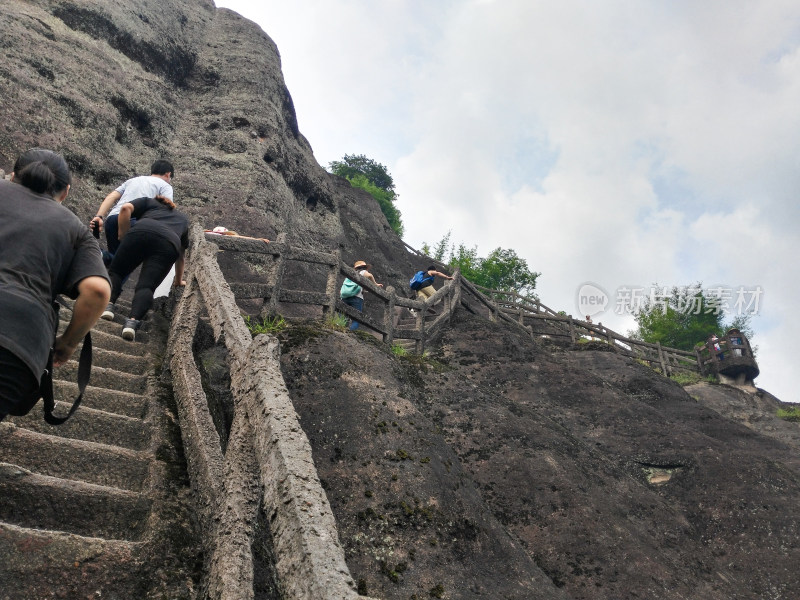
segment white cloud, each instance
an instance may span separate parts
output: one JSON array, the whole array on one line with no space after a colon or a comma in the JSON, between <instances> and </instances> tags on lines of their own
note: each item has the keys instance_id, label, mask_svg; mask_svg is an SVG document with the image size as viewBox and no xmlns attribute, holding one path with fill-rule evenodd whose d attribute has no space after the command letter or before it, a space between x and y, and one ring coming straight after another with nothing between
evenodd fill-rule
<instances>
[{"instance_id":1,"label":"white cloud","mask_svg":"<svg viewBox=\"0 0 800 600\"><path fill-rule=\"evenodd\" d=\"M364 153L387 165L395 178L409 243L434 242L452 228L454 241L477 245L483 254L498 246L513 248L541 273L540 290L544 304L573 313L576 288L586 281L596 282L611 292L624 285L715 283L731 286L760 285L765 289L762 315L754 320L762 374L757 382L785 400L798 401L783 340L800 338L792 313L799 293L797 201L800 175L800 6L793 0L687 2L552 2L524 0L419 3L404 1L333 0L218 1L258 21L281 49L285 76L297 108L300 125L323 165L348 153ZM624 331L632 323L610 313L603 322Z\"/></svg>"}]
</instances>

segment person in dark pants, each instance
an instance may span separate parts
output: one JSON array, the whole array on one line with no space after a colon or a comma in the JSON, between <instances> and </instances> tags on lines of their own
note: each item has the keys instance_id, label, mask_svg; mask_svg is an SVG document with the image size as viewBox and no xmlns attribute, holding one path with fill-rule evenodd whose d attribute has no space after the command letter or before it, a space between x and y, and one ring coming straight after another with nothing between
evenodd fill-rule
<instances>
[{"instance_id":1,"label":"person in dark pants","mask_svg":"<svg viewBox=\"0 0 800 600\"><path fill-rule=\"evenodd\" d=\"M129 179L117 188L108 194L99 207L96 215L90 222L91 227L97 227L105 230L108 251L103 254L105 262L108 266L119 246L118 225L119 214L123 205L143 196L152 198L160 196L173 201L173 190L171 183L174 176L174 167L168 160L158 159L151 164L151 174L147 176L140 176ZM133 218L131 225L136 222Z\"/></svg>"},{"instance_id":2,"label":"person in dark pants","mask_svg":"<svg viewBox=\"0 0 800 600\"><path fill-rule=\"evenodd\" d=\"M70 210L60 205L70 190L71 176L65 160L54 152L38 148L27 151L17 159L10 181L0 180L0 422L7 415L26 415L39 399L40 381L47 365L52 345L54 367L65 364L85 335L97 321L109 298L110 287L100 255L99 245L87 227ZM56 314L52 305L58 293L75 299L71 320L63 334L56 337Z\"/></svg>"},{"instance_id":3,"label":"person in dark pants","mask_svg":"<svg viewBox=\"0 0 800 600\"><path fill-rule=\"evenodd\" d=\"M143 318L152 305L155 290L168 274L173 264L175 265L175 286L186 285L183 280L184 264L184 252L188 245L189 218L176 209L172 201L163 197L136 199L122 206L118 221L120 245L109 267L109 274L112 284L111 301L104 314L111 313L112 320L116 301L119 297L125 280L138 266L142 267L135 290L130 314L123 327L122 338L133 341ZM130 229L130 221L134 216L137 220L136 228Z\"/></svg>"}]
</instances>

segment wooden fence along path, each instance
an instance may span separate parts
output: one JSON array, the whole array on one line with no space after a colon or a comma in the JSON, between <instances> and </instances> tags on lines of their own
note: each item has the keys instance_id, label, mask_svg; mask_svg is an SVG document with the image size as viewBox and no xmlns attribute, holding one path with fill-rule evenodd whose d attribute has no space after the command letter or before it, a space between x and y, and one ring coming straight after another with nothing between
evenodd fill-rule
<instances>
[{"instance_id":1,"label":"wooden fence along path","mask_svg":"<svg viewBox=\"0 0 800 600\"><path fill-rule=\"evenodd\" d=\"M415 353L422 353L426 345L439 331L466 294L485 310L491 320L502 320L523 328L532 336L543 336L577 342L582 339L606 342L618 353L640 360L668 375L682 371L707 372L710 359L707 350L691 352L629 338L601 325L597 325L554 311L538 301L511 291L488 289L465 280L456 270L453 281L447 282L425 303L398 295L393 287L381 288L357 274L355 270L342 262L338 252L325 253L292 247L280 235L277 243L265 244L259 241L225 236L207 235L221 250L271 255L275 263L271 280L266 283L232 283L231 287L237 299L263 300L268 313L277 314L278 304L283 302L319 305L326 316L338 311L378 332L388 344L403 340L413 340ZM301 291L284 289L283 276L288 261L325 265L328 270L327 282L324 291ZM344 276L358 283L382 305L380 318L357 311L339 299L339 286ZM412 327L398 318L401 308L414 309L416 322ZM430 261L437 262L404 243L411 252ZM443 308L432 317L433 307L441 302Z\"/></svg>"},{"instance_id":2,"label":"wooden fence along path","mask_svg":"<svg viewBox=\"0 0 800 600\"><path fill-rule=\"evenodd\" d=\"M558 339L568 339L573 343L583 340L606 342L619 353L643 361L668 376L684 370L704 373L712 371L709 364L713 359L706 348L700 351L689 352L629 338L601 325L596 325L550 309L536 299L523 296L514 291L489 289L460 278L464 292L470 294L488 309L492 320L502 319L522 326L533 336L541 336ZM431 259L404 242L409 251L444 268L448 266Z\"/></svg>"},{"instance_id":3,"label":"wooden fence along path","mask_svg":"<svg viewBox=\"0 0 800 600\"><path fill-rule=\"evenodd\" d=\"M652 367L659 368L664 375L672 375L681 371L703 372L701 366L703 362L697 352L690 352L630 338L601 325L592 323L556 312L539 302L522 296L515 292L495 290L474 286L481 293L487 296L497 308L498 312L514 319L520 324L529 328L532 334L544 335L556 338L567 338L573 343L582 340L607 342L617 353L648 363Z\"/></svg>"},{"instance_id":4,"label":"wooden fence along path","mask_svg":"<svg viewBox=\"0 0 800 600\"><path fill-rule=\"evenodd\" d=\"M453 280L424 302L399 295L393 287L381 288L362 276L350 266L342 262L338 252L325 253L293 247L286 243L282 233L277 242L268 244L252 239L206 234L206 240L211 241L222 250L273 257L274 264L266 283L231 283L230 286L237 300L264 300L263 314L277 314L279 303L292 303L322 306L323 316L332 316L334 312L339 312L379 333L385 343L391 344L401 340L413 341L416 353L422 353L428 340L437 334L448 320L460 301L460 276L456 273ZM287 290L283 282L288 263L293 262L320 265L328 271L323 291ZM350 278L370 294L369 312L360 312L343 302L339 296L340 286L344 277ZM400 320L398 314L402 308L414 310L414 324L410 325ZM434 305L444 308L434 315ZM380 309L374 310L376 299Z\"/></svg>"}]
</instances>

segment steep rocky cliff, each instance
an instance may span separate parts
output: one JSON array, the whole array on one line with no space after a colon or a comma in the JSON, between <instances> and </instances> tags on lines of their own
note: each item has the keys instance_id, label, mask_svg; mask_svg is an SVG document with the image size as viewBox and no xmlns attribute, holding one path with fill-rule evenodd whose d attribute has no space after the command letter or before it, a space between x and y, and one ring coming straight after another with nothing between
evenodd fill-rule
<instances>
[{"instance_id":1,"label":"steep rocky cliff","mask_svg":"<svg viewBox=\"0 0 800 600\"><path fill-rule=\"evenodd\" d=\"M0 67L0 101L4 107L0 131L0 168L9 172L20 150L37 145L62 151L74 172L75 182L69 204L78 215L90 218L105 195L129 176L148 173L150 163L159 156L171 159L176 167L175 192L181 207L208 225L222 225L245 234L272 238L284 231L293 243L331 250L341 246L347 259L356 252L367 254L374 263L406 267L402 259L405 254L369 196L330 176L315 162L310 145L300 133L290 96L282 77L278 48L258 26L225 9L217 10L210 0L190 0L111 2L96 0L42 2L13 0L0 13L2 60Z\"/></svg>"},{"instance_id":2,"label":"steep rocky cliff","mask_svg":"<svg viewBox=\"0 0 800 600\"><path fill-rule=\"evenodd\" d=\"M772 419L778 401L720 386L684 389L647 368L595 344L571 347L536 340L460 309L428 358L397 358L373 339L297 322L282 335L284 374L338 524L349 567L362 592L381 598L705 598L793 598L800 583L797 504L800 497L797 425ZM67 204L87 220L107 192L131 175L144 173L154 157L169 157L176 165L176 202L205 226L222 225L245 234L271 238L285 232L290 243L326 251L340 249L345 260L366 259L375 264L377 280L400 287L419 263L394 235L372 199L320 168L299 129L274 43L257 26L207 0L41 0L11 0L0 10L0 103L0 168L9 171L18 152L36 144L63 152L75 172L75 185Z\"/></svg>"},{"instance_id":3,"label":"steep rocky cliff","mask_svg":"<svg viewBox=\"0 0 800 600\"><path fill-rule=\"evenodd\" d=\"M435 577L453 598L549 598L536 577L539 568L569 599L639 598L791 598L799 579L789 557L797 557L798 521L795 508L800 493L799 442L762 435L698 400L678 385L631 360L604 350L536 344L516 329L494 324L461 310L427 360L395 358L387 351L344 334L324 334L297 345L290 331L284 345L284 371L327 489L354 576L366 578L370 592L385 598L406 598L427 588ZM734 388L711 386L719 399L740 397ZM402 565L401 586L385 582L396 565ZM749 413L770 414L751 396Z\"/></svg>"}]
</instances>

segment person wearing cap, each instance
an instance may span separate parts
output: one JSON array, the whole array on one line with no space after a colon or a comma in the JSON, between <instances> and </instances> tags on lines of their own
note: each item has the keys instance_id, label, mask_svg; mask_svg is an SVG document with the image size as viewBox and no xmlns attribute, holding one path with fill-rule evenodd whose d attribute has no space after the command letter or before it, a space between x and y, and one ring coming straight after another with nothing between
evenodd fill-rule
<instances>
[{"instance_id":1,"label":"person wearing cap","mask_svg":"<svg viewBox=\"0 0 800 600\"><path fill-rule=\"evenodd\" d=\"M363 290L359 288L357 294L350 296L342 297L343 302L354 308L359 312L363 312L363 303L364 305ZM353 268L363 277L367 278L379 287L383 287L383 284L379 284L370 272L372 266L360 260L355 262ZM359 325L358 321L352 321L349 328L351 331L358 329ZM347 278L343 284L343 289L350 280Z\"/></svg>"}]
</instances>

